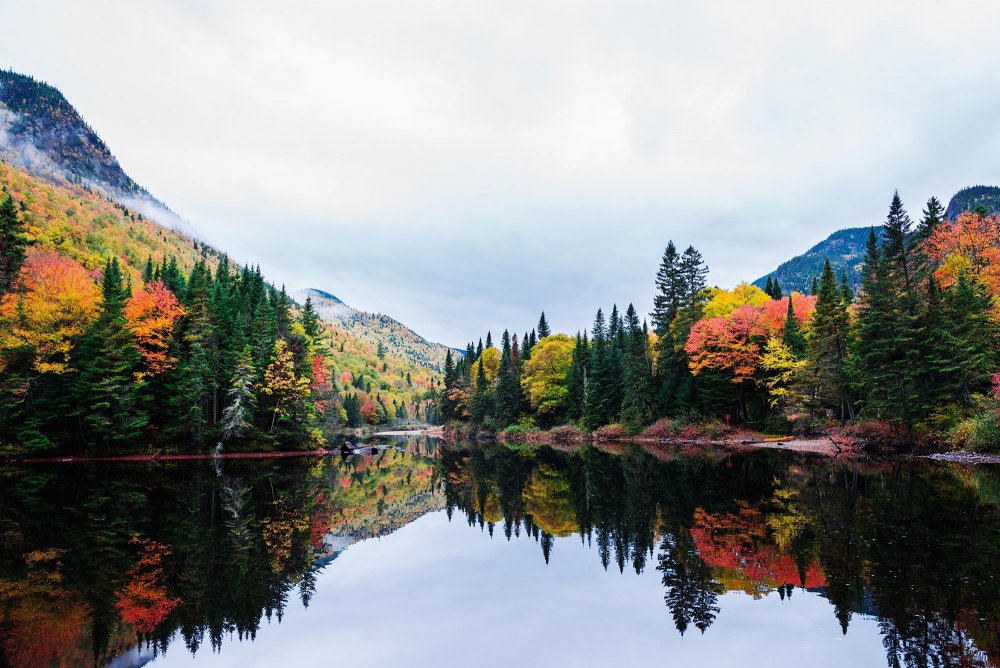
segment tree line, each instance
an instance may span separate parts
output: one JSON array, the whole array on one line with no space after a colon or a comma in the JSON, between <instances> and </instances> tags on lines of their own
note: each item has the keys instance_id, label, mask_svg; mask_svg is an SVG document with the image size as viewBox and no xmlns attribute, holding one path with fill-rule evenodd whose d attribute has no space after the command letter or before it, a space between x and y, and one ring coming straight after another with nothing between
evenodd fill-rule
<instances>
[{"instance_id":1,"label":"tree line","mask_svg":"<svg viewBox=\"0 0 1000 668\"><path fill-rule=\"evenodd\" d=\"M769 277L764 290L744 283L731 290L707 286L708 266L693 246L680 253L673 242L668 243L655 276L653 306L648 325L630 304L622 314L615 305L608 316L600 308L591 327L573 336L551 333L543 312L537 326L521 338L505 331L496 350L490 336L447 363L439 410L442 419L469 422L487 429L550 428L567 422L591 431L616 422L635 434L662 418L665 427L712 418L772 430L816 431L838 423L862 423L898 440L948 437L980 449L1000 446L997 392L1000 339L1000 219L981 210L946 219L940 202L932 196L916 226L895 192L884 225L871 228L857 292L827 263L808 294L784 292L777 280Z\"/></svg>"},{"instance_id":2,"label":"tree line","mask_svg":"<svg viewBox=\"0 0 1000 668\"><path fill-rule=\"evenodd\" d=\"M97 281L81 264L52 250L29 248L17 207L9 194L0 206L0 437L28 450L60 447L89 454L118 451L132 443L165 442L171 451L200 450L205 442L314 443L324 422L342 418L342 406L321 343L321 325L310 303L297 310L287 295L264 280L258 268L235 269L224 256L213 270L203 258L185 275L172 257L157 264L150 258L137 284L115 257L108 260Z\"/></svg>"}]
</instances>

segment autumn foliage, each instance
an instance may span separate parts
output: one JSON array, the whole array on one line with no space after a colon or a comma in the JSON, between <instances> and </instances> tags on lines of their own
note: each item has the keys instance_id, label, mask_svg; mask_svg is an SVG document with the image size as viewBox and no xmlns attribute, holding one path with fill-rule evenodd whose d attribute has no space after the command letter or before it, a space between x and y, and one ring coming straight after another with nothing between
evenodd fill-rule
<instances>
[{"instance_id":1,"label":"autumn foliage","mask_svg":"<svg viewBox=\"0 0 1000 668\"><path fill-rule=\"evenodd\" d=\"M6 354L0 358L0 370L6 367L7 358L15 351L23 351L31 357L33 369L40 373L65 373L69 368L69 355L74 343L96 316L99 307L100 291L91 276L78 262L61 256L54 251L33 250L29 253L14 292L5 295L0 303L0 347Z\"/></svg>"},{"instance_id":2,"label":"autumn foliage","mask_svg":"<svg viewBox=\"0 0 1000 668\"><path fill-rule=\"evenodd\" d=\"M185 314L185 310L171 291L165 287L162 281L152 281L134 293L125 305L125 314L129 328L133 334L141 351L145 369L136 374L138 381L149 375L157 375L171 368L177 362L168 355L175 326L179 318Z\"/></svg>"},{"instance_id":3,"label":"autumn foliage","mask_svg":"<svg viewBox=\"0 0 1000 668\"><path fill-rule=\"evenodd\" d=\"M151 633L162 623L179 604L179 600L170 596L164 580L163 560L171 554L170 547L151 539L135 537L130 541L140 549L136 563L129 572L129 580L125 587L117 594L115 606L123 621L132 626L140 633Z\"/></svg>"}]
</instances>

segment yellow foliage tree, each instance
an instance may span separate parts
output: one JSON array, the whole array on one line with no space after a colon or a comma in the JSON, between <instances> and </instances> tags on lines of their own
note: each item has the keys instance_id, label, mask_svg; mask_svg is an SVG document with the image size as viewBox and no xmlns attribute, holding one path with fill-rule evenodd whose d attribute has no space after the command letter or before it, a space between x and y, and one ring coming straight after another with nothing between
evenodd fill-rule
<instances>
[{"instance_id":1,"label":"yellow foliage tree","mask_svg":"<svg viewBox=\"0 0 1000 668\"><path fill-rule=\"evenodd\" d=\"M704 308L703 317L707 318L726 317L744 305L761 306L772 299L765 292L756 286L743 282L731 290L726 290L714 287L711 291L712 296Z\"/></svg>"},{"instance_id":2,"label":"yellow foliage tree","mask_svg":"<svg viewBox=\"0 0 1000 668\"><path fill-rule=\"evenodd\" d=\"M100 290L82 265L53 251L31 250L20 275L17 289L0 299L0 372L6 368L12 356L20 351L30 356L32 369L40 373L65 373L69 368L69 354L75 341L96 317L101 296Z\"/></svg>"},{"instance_id":3,"label":"yellow foliage tree","mask_svg":"<svg viewBox=\"0 0 1000 668\"><path fill-rule=\"evenodd\" d=\"M531 356L524 365L521 382L532 406L542 415L554 413L562 408L568 395L566 380L571 364L575 340L564 334L555 334L544 338L532 349Z\"/></svg>"},{"instance_id":4,"label":"yellow foliage tree","mask_svg":"<svg viewBox=\"0 0 1000 668\"><path fill-rule=\"evenodd\" d=\"M485 377L488 383L493 384L496 380L499 370L501 358L501 352L495 347L491 347L483 350L481 355L471 367L471 376L473 380L477 377L479 366L483 367Z\"/></svg>"}]
</instances>

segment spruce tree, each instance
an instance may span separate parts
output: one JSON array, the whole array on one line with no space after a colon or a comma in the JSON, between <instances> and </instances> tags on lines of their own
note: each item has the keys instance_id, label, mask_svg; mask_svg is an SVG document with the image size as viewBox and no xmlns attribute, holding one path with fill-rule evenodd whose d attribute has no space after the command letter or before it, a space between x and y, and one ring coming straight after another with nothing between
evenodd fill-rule
<instances>
[{"instance_id":1,"label":"spruce tree","mask_svg":"<svg viewBox=\"0 0 1000 668\"><path fill-rule=\"evenodd\" d=\"M801 357L805 354L807 347L807 342L801 326L795 315L792 297L789 296L784 326L782 336L782 342L797 359Z\"/></svg>"},{"instance_id":2,"label":"spruce tree","mask_svg":"<svg viewBox=\"0 0 1000 668\"><path fill-rule=\"evenodd\" d=\"M253 357L251 348L247 345L239 354L237 362L226 397L227 403L222 416L223 439L243 437L252 427L255 405L255 398L254 387L256 383L256 371L253 365Z\"/></svg>"},{"instance_id":3,"label":"spruce tree","mask_svg":"<svg viewBox=\"0 0 1000 668\"><path fill-rule=\"evenodd\" d=\"M124 309L130 294L117 259L113 258L105 266L101 285L102 301L100 313L80 344L78 355L80 372L77 380L76 397L77 415L84 426L89 441L99 443L128 442L136 439L148 422L148 417L141 405L140 387L135 378L142 357L125 320Z\"/></svg>"},{"instance_id":4,"label":"spruce tree","mask_svg":"<svg viewBox=\"0 0 1000 668\"><path fill-rule=\"evenodd\" d=\"M494 414L499 427L505 427L511 424L516 420L519 411L517 388L519 382L512 361L511 351L512 347L509 332L505 330L502 336L501 359L497 379L494 404Z\"/></svg>"},{"instance_id":5,"label":"spruce tree","mask_svg":"<svg viewBox=\"0 0 1000 668\"><path fill-rule=\"evenodd\" d=\"M8 193L0 204L0 297L11 291L23 265L26 257L25 248L28 244L28 239L24 236L25 226L12 196Z\"/></svg>"},{"instance_id":6,"label":"spruce tree","mask_svg":"<svg viewBox=\"0 0 1000 668\"><path fill-rule=\"evenodd\" d=\"M937 198L933 196L928 199L926 207L923 211L923 217L918 224L915 234L915 241L919 242L927 239L936 228L944 221L945 209Z\"/></svg>"},{"instance_id":7,"label":"spruce tree","mask_svg":"<svg viewBox=\"0 0 1000 668\"><path fill-rule=\"evenodd\" d=\"M624 321L625 325L626 347L624 351L621 416L623 421L634 427L642 426L651 421L653 415L651 367L648 354L648 340L633 305L629 303Z\"/></svg>"},{"instance_id":8,"label":"spruce tree","mask_svg":"<svg viewBox=\"0 0 1000 668\"><path fill-rule=\"evenodd\" d=\"M838 411L840 419L853 418L853 408L849 393L846 362L849 337L849 322L847 309L835 273L827 259L819 283L819 290L808 343L808 376L811 387L811 394L816 400L815 409L832 408Z\"/></svg>"},{"instance_id":9,"label":"spruce tree","mask_svg":"<svg viewBox=\"0 0 1000 668\"><path fill-rule=\"evenodd\" d=\"M544 311L543 311L540 316L536 330L539 340L543 339L549 336L551 332L548 323L547 323Z\"/></svg>"},{"instance_id":10,"label":"spruce tree","mask_svg":"<svg viewBox=\"0 0 1000 668\"><path fill-rule=\"evenodd\" d=\"M586 397L588 346L586 336L578 332L576 336L571 365L567 375L566 383L567 391L567 418L574 422L580 420L585 413Z\"/></svg>"}]
</instances>

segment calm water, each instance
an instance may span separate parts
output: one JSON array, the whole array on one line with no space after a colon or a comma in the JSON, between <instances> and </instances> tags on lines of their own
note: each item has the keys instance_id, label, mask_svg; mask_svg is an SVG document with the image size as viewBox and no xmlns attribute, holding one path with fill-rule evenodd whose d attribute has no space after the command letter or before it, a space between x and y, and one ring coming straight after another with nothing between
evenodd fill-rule
<instances>
[{"instance_id":1,"label":"calm water","mask_svg":"<svg viewBox=\"0 0 1000 668\"><path fill-rule=\"evenodd\" d=\"M1000 470L926 463L848 464L778 452L700 454L637 448L572 451L494 446L445 446L413 439L374 456L242 461L20 467L0 471L0 645L6 665L444 666L659 665L747 666L996 666L1000 652Z\"/></svg>"}]
</instances>

